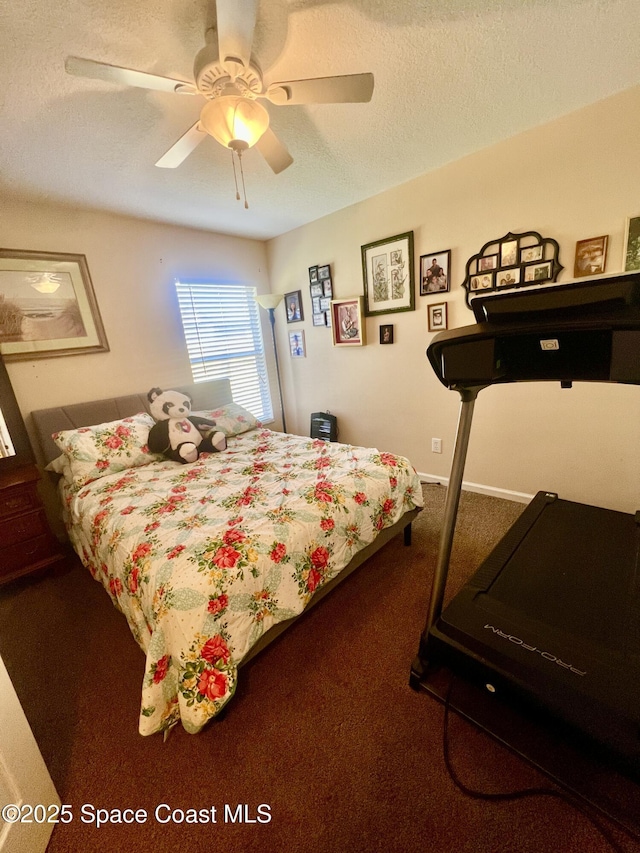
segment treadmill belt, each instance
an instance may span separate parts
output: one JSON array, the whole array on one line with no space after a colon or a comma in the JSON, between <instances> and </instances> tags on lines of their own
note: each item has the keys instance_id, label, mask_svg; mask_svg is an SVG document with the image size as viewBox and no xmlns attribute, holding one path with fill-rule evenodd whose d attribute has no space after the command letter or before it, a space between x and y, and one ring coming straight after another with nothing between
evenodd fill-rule
<instances>
[{"instance_id":1,"label":"treadmill belt","mask_svg":"<svg viewBox=\"0 0 640 853\"><path fill-rule=\"evenodd\" d=\"M633 516L623 513L557 499L547 505L485 593L491 597L543 624L556 626L573 635L588 638L596 644L618 651L629 642L629 632L638 621L634 612L638 606L637 570L638 548L638 529Z\"/></svg>"}]
</instances>

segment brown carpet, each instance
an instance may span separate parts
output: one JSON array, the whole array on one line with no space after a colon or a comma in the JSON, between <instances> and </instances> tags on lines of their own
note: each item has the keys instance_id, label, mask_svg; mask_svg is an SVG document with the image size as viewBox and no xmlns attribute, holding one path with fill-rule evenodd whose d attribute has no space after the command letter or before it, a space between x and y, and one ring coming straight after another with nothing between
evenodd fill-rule
<instances>
[{"instance_id":1,"label":"brown carpet","mask_svg":"<svg viewBox=\"0 0 640 853\"><path fill-rule=\"evenodd\" d=\"M405 549L399 536L242 671L238 691L225 716L194 737L176 727L165 744L160 735L144 739L136 732L144 660L123 619L88 572L73 558L66 573L17 582L0 590L0 650L63 803L72 805L74 821L55 827L48 853L202 850L235 853L409 851L543 853L550 851L589 853L611 849L589 822L564 802L541 798L494 804L468 798L455 787L444 768L442 750L443 706L426 694L412 691L407 680L426 614L442 515L444 488L425 485L426 507L414 525L413 546ZM452 759L461 777L472 788L500 791L547 783L543 776L454 714L450 726ZM462 499L447 598L458 588L523 509L522 505L464 492ZM92 826L80 820L84 804L105 809L145 809L149 816L144 824ZM216 810L217 823L193 824L155 821L154 810L160 803L174 809ZM615 827L611 831L624 851L640 851L640 846ZM247 823L225 821L225 803L237 818L236 806L246 804Z\"/></svg>"}]
</instances>

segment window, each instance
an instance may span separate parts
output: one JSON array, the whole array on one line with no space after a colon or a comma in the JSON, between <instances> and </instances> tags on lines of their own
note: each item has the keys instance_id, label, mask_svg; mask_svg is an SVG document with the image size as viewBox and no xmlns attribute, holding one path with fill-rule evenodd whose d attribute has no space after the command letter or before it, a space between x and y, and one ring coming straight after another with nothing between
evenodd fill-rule
<instances>
[{"instance_id":1,"label":"window","mask_svg":"<svg viewBox=\"0 0 640 853\"><path fill-rule=\"evenodd\" d=\"M219 283L188 283L177 281L176 286L183 327L194 381L198 382L213 378L229 378L234 401L246 408L262 421L272 420L273 415L258 305L255 300L256 288L233 284Z\"/></svg>"}]
</instances>

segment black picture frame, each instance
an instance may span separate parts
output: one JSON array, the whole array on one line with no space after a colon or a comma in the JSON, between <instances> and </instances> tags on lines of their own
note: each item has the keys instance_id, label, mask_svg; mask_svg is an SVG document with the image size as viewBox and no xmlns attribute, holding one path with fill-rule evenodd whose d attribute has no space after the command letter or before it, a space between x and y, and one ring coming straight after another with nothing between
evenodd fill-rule
<instances>
[{"instance_id":1,"label":"black picture frame","mask_svg":"<svg viewBox=\"0 0 640 853\"><path fill-rule=\"evenodd\" d=\"M465 278L462 285L466 292L466 305L472 310L471 303L474 297L481 293L499 292L512 288L529 288L545 282L555 282L564 268L559 259L559 244L555 239L542 236L537 230L517 233L509 232L501 237L485 243L480 250L467 261Z\"/></svg>"},{"instance_id":2,"label":"black picture frame","mask_svg":"<svg viewBox=\"0 0 640 853\"><path fill-rule=\"evenodd\" d=\"M393 324L384 324L379 327L380 343L381 345L394 344L394 328Z\"/></svg>"},{"instance_id":3,"label":"black picture frame","mask_svg":"<svg viewBox=\"0 0 640 853\"><path fill-rule=\"evenodd\" d=\"M420 296L449 292L450 286L451 274L450 270L451 264L451 250L440 250L436 252L426 253L420 256Z\"/></svg>"},{"instance_id":4,"label":"black picture frame","mask_svg":"<svg viewBox=\"0 0 640 853\"><path fill-rule=\"evenodd\" d=\"M313 326L326 328L331 326L330 310L330 302L333 296L333 288L330 264L322 264L309 267L310 294L312 307L312 318Z\"/></svg>"},{"instance_id":5,"label":"black picture frame","mask_svg":"<svg viewBox=\"0 0 640 853\"><path fill-rule=\"evenodd\" d=\"M300 290L285 293L285 306L287 319L287 323L299 322L304 320L304 316L302 302L302 294Z\"/></svg>"}]
</instances>

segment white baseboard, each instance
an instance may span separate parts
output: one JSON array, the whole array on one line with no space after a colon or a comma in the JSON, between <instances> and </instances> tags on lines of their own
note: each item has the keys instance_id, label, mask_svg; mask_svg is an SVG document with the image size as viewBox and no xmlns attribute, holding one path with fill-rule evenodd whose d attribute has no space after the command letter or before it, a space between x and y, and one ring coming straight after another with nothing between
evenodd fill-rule
<instances>
[{"instance_id":1,"label":"white baseboard","mask_svg":"<svg viewBox=\"0 0 640 853\"><path fill-rule=\"evenodd\" d=\"M534 495L506 489L478 484L467 481L463 481L462 486L463 490L491 496L527 504L533 499ZM421 482L428 484L440 484L448 487L449 477L438 477L433 475L417 472Z\"/></svg>"}]
</instances>

